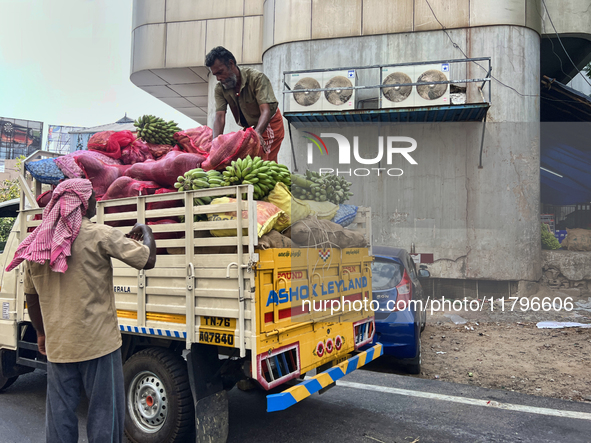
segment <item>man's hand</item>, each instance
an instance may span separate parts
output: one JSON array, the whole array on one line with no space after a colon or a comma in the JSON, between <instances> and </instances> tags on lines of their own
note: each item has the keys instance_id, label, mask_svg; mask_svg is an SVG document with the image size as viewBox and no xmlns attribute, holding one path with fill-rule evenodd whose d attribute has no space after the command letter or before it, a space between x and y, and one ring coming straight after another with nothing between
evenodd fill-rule
<instances>
[{"instance_id":1,"label":"man's hand","mask_svg":"<svg viewBox=\"0 0 591 443\"><path fill-rule=\"evenodd\" d=\"M157 251L154 236L150 227L140 223L136 223L130 232L125 236L137 241L142 241L144 245L148 246L150 250L150 254L147 262L143 269L152 269L155 267L156 259L156 255Z\"/></svg>"},{"instance_id":2,"label":"man's hand","mask_svg":"<svg viewBox=\"0 0 591 443\"><path fill-rule=\"evenodd\" d=\"M37 337L38 349L41 354L46 356L45 340L45 336L43 335L38 335Z\"/></svg>"},{"instance_id":3,"label":"man's hand","mask_svg":"<svg viewBox=\"0 0 591 443\"><path fill-rule=\"evenodd\" d=\"M137 241L142 241L147 232L152 233L151 228L143 224L137 223L136 223L132 229L126 236L127 237Z\"/></svg>"}]
</instances>

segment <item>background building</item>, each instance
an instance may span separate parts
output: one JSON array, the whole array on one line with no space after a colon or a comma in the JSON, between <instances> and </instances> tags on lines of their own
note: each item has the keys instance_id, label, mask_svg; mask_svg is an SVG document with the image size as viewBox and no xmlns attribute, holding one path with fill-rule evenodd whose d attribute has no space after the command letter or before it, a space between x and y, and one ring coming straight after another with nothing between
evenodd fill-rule
<instances>
[{"instance_id":1,"label":"background building","mask_svg":"<svg viewBox=\"0 0 591 443\"><path fill-rule=\"evenodd\" d=\"M375 156L377 136L413 136L420 145L412 154L419 166L404 165L404 176L397 179L369 178L354 185L357 202L372 206L374 217L374 242L435 254L431 273L469 291L480 286L480 292L506 293L512 291L512 282L523 280L536 281L541 277L540 223L540 111L545 105L540 92L540 82L543 75L565 83L591 60L591 27L587 0L289 0L222 0L215 2L192 0L135 0L134 7L131 79L134 84L202 124L214 122L213 90L216 81L204 66L205 54L219 44L233 51L239 64L252 66L265 72L271 81L283 111L290 97L283 92L285 71L344 68L401 63L420 63L479 57L491 58L493 81L484 87L482 97L475 83L466 88L467 104L489 103L483 143L483 124L479 122L400 124L400 120L361 124L286 125L286 136L279 158L284 163L304 169L307 158L307 142L302 131L343 134L350 139L359 136L359 150L365 158ZM466 62L457 73L464 79L476 79L488 75L481 63ZM230 116L226 120L226 131L237 129ZM320 156L319 166L332 164Z\"/></svg>"},{"instance_id":2,"label":"background building","mask_svg":"<svg viewBox=\"0 0 591 443\"><path fill-rule=\"evenodd\" d=\"M46 151L62 154L67 154L71 152L70 143L71 145L71 138L69 132L71 131L84 129L85 128L71 126L49 125L47 140L45 147Z\"/></svg>"},{"instance_id":3,"label":"background building","mask_svg":"<svg viewBox=\"0 0 591 443\"><path fill-rule=\"evenodd\" d=\"M69 131L69 151L66 153L70 153L79 150L87 150L88 141L93 134L104 131L121 131L125 130L136 131L134 124L134 120L125 115L125 116L114 123L85 128L76 128Z\"/></svg>"}]
</instances>

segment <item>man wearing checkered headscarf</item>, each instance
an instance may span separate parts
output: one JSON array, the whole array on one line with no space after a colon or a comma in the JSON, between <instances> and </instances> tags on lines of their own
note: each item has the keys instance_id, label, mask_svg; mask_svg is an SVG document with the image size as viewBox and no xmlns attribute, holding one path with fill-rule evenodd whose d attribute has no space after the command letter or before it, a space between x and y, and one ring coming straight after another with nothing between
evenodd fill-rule
<instances>
[{"instance_id":1,"label":"man wearing checkered headscarf","mask_svg":"<svg viewBox=\"0 0 591 443\"><path fill-rule=\"evenodd\" d=\"M6 270L12 270L24 261L24 288L29 316L37 333L39 352L47 356L46 442L78 442L78 428L76 411L83 387L89 400L87 427L89 442L122 442L125 414L125 398L122 365L121 340L114 299L112 258L116 258L136 269L150 269L155 266L156 248L151 228L137 223L126 237L118 230L108 226L90 222L96 211L96 201L90 181L81 179L71 179L59 184L53 192L51 200L44 210L42 222L19 246L13 260Z\"/></svg>"},{"instance_id":2,"label":"man wearing checkered headscarf","mask_svg":"<svg viewBox=\"0 0 591 443\"><path fill-rule=\"evenodd\" d=\"M64 273L68 268L66 258L71 255L71 246L79 233L82 222L82 216L88 208L89 201L93 192L91 181L83 179L71 179L60 183L53 192L51 200L43 212L43 221L19 246L12 261L5 270L10 271L19 265L24 260L36 262L42 264L48 259L52 271Z\"/></svg>"}]
</instances>

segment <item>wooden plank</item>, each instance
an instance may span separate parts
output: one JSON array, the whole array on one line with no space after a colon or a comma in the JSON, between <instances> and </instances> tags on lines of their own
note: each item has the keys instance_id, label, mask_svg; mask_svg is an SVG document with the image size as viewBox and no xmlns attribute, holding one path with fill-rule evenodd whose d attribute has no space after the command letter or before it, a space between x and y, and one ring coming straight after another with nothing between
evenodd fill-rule
<instances>
[{"instance_id":1,"label":"wooden plank","mask_svg":"<svg viewBox=\"0 0 591 443\"><path fill-rule=\"evenodd\" d=\"M199 238L195 239L194 244L196 247L217 246L237 246L237 237L212 237L210 238ZM241 240L243 245L248 245L248 239L249 238L245 237Z\"/></svg>"},{"instance_id":2,"label":"wooden plank","mask_svg":"<svg viewBox=\"0 0 591 443\"><path fill-rule=\"evenodd\" d=\"M195 315L204 316L214 316L232 318L238 318L239 314L239 309L231 309L209 308L195 307ZM251 318L251 311L247 310L244 317Z\"/></svg>"},{"instance_id":3,"label":"wooden plank","mask_svg":"<svg viewBox=\"0 0 591 443\"><path fill-rule=\"evenodd\" d=\"M236 203L222 203L224 204L204 205L198 206L194 206L193 211L194 214L201 214L224 213L229 212L236 213L238 207ZM243 211L248 209L246 202L242 202L241 206Z\"/></svg>"},{"instance_id":4,"label":"wooden plank","mask_svg":"<svg viewBox=\"0 0 591 443\"><path fill-rule=\"evenodd\" d=\"M222 229L236 229L237 224L236 220L224 220L222 221L201 221L197 223L194 223L194 229L197 231L209 230ZM242 228L249 228L249 219L242 219Z\"/></svg>"}]
</instances>

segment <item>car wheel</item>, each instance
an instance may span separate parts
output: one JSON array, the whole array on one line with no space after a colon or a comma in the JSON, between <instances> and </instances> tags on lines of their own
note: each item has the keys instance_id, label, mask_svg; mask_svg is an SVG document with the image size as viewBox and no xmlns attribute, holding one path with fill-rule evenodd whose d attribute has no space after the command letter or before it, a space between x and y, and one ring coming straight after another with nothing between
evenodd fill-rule
<instances>
[{"instance_id":1,"label":"car wheel","mask_svg":"<svg viewBox=\"0 0 591 443\"><path fill-rule=\"evenodd\" d=\"M168 350L160 348L148 348L135 354L126 361L123 368L126 397L126 410L125 433L130 441L138 443L185 442L194 427L194 411L193 400L189 383L186 364L181 357Z\"/></svg>"},{"instance_id":2,"label":"car wheel","mask_svg":"<svg viewBox=\"0 0 591 443\"><path fill-rule=\"evenodd\" d=\"M422 332L425 330L426 326L427 315L427 311L426 306L422 313L422 321L421 325L420 332Z\"/></svg>"},{"instance_id":3,"label":"car wheel","mask_svg":"<svg viewBox=\"0 0 591 443\"><path fill-rule=\"evenodd\" d=\"M417 355L411 362L406 365L406 372L415 375L420 374L421 368L421 337L420 332L417 331L415 340L418 351Z\"/></svg>"},{"instance_id":4,"label":"car wheel","mask_svg":"<svg viewBox=\"0 0 591 443\"><path fill-rule=\"evenodd\" d=\"M9 387L18 379L18 375L13 377L8 378L3 376L4 375L0 374L0 392Z\"/></svg>"}]
</instances>

